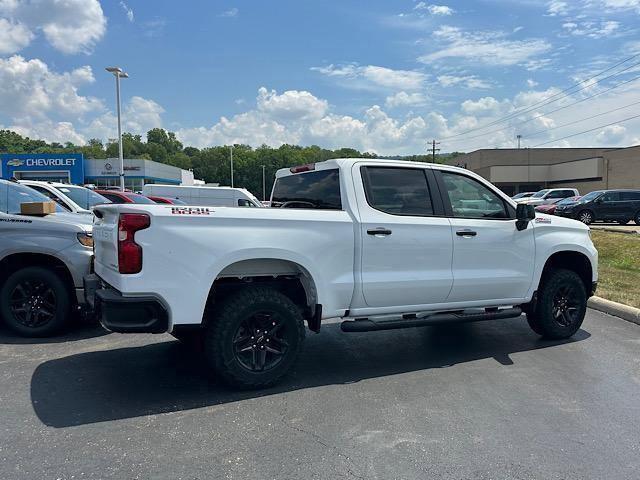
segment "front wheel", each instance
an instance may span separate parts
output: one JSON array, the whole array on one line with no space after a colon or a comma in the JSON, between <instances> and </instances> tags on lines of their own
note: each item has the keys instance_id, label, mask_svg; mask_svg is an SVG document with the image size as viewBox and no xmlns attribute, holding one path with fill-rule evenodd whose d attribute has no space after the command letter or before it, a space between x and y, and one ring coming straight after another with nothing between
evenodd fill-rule
<instances>
[{"instance_id":1,"label":"front wheel","mask_svg":"<svg viewBox=\"0 0 640 480\"><path fill-rule=\"evenodd\" d=\"M303 319L299 308L286 296L277 290L269 287L251 287L238 292L215 308L205 336L205 354L209 364L225 382L239 388L263 388L274 384L290 371L298 357L305 335Z\"/></svg>"},{"instance_id":2,"label":"front wheel","mask_svg":"<svg viewBox=\"0 0 640 480\"><path fill-rule=\"evenodd\" d=\"M70 319L70 309L71 303L70 292L66 284L56 273L49 269L41 267L27 267L13 273L9 276L0 290L0 311L5 323L11 330L24 337L44 337L53 335L63 329Z\"/></svg>"},{"instance_id":3,"label":"front wheel","mask_svg":"<svg viewBox=\"0 0 640 480\"><path fill-rule=\"evenodd\" d=\"M580 327L586 313L587 297L584 284L578 274L570 270L558 269L550 272L544 277L538 292L538 298L535 310L527 313L527 319L533 331L548 339L565 339L576 333Z\"/></svg>"},{"instance_id":4,"label":"front wheel","mask_svg":"<svg viewBox=\"0 0 640 480\"><path fill-rule=\"evenodd\" d=\"M594 216L592 212L588 210L582 210L578 215L578 220L587 225L591 224L594 220Z\"/></svg>"}]
</instances>

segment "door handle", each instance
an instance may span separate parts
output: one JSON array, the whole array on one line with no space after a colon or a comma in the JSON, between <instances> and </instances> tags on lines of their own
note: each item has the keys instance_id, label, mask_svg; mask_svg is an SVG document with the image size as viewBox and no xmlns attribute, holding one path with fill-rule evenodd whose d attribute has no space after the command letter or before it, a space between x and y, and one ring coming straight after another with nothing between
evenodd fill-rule
<instances>
[{"instance_id":1,"label":"door handle","mask_svg":"<svg viewBox=\"0 0 640 480\"><path fill-rule=\"evenodd\" d=\"M367 232L368 235L391 235L392 231L388 229L382 228L384 227L377 227L379 228L372 229L368 229Z\"/></svg>"},{"instance_id":2,"label":"door handle","mask_svg":"<svg viewBox=\"0 0 640 480\"><path fill-rule=\"evenodd\" d=\"M460 230L456 231L456 235L464 237L470 236L468 237L476 236L477 234L477 232L469 229L462 229L464 230Z\"/></svg>"}]
</instances>

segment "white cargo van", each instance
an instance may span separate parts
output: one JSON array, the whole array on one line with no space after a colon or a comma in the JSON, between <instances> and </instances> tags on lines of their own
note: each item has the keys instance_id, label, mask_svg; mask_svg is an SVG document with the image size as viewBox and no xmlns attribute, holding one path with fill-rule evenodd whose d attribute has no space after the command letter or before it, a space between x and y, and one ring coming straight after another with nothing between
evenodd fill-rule
<instances>
[{"instance_id":1,"label":"white cargo van","mask_svg":"<svg viewBox=\"0 0 640 480\"><path fill-rule=\"evenodd\" d=\"M147 196L157 196L181 200L188 205L201 206L229 206L252 207L263 207L260 201L248 191L242 188L199 186L180 186L153 184L148 184L143 186L143 194Z\"/></svg>"}]
</instances>

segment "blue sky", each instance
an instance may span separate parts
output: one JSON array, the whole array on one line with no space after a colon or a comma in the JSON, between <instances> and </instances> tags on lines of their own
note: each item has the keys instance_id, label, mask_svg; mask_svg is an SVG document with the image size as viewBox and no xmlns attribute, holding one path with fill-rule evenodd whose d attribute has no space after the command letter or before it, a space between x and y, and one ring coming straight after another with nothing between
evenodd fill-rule
<instances>
[{"instance_id":1,"label":"blue sky","mask_svg":"<svg viewBox=\"0 0 640 480\"><path fill-rule=\"evenodd\" d=\"M103 67L118 64L132 76L122 83L125 130L141 133L157 125L175 131L185 143L201 147L233 142L278 145L284 143L317 144L328 147L348 146L384 154L422 153L428 139L441 139L443 151L513 146L518 133L524 146L620 146L640 143L640 120L621 121L634 115L639 101L640 55L593 80L586 79L639 52L640 0L426 2L409 0L329 1L234 1L0 0L0 125L40 139L81 142L93 137L107 139L115 136L113 79ZM579 82L583 82L566 96L558 93ZM593 130L585 135L569 136L584 130ZM543 105L549 97L558 101Z\"/></svg>"}]
</instances>

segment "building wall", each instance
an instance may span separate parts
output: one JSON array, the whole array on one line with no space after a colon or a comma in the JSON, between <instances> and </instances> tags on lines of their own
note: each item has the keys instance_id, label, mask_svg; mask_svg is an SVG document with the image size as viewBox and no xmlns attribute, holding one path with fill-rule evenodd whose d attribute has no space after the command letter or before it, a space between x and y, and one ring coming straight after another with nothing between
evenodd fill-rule
<instances>
[{"instance_id":1,"label":"building wall","mask_svg":"<svg viewBox=\"0 0 640 480\"><path fill-rule=\"evenodd\" d=\"M640 188L640 146L614 149L598 148L504 149L488 149L480 150L454 158L453 164L463 166L479 174L508 192L535 190L535 187L569 187L578 188L582 194L595 190L613 188Z\"/></svg>"}]
</instances>

